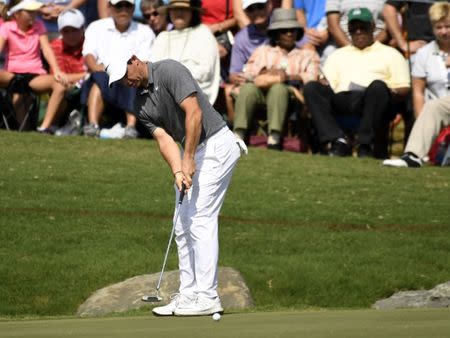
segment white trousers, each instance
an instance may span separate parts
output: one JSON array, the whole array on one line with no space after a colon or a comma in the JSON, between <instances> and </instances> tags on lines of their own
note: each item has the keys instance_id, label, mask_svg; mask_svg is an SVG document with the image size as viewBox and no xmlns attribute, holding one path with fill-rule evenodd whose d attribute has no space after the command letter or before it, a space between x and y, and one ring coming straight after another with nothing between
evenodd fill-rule
<instances>
[{"instance_id":1,"label":"white trousers","mask_svg":"<svg viewBox=\"0 0 450 338\"><path fill-rule=\"evenodd\" d=\"M228 187L232 176L233 170L240 156L240 149L236 142L235 135L226 127L225 127L198 146L195 156L196 172L193 178L193 185L184 198L180 211L179 217L175 225L176 242L178 250L180 277L180 293L190 297L200 295L212 298L217 297L219 244L218 240L218 216ZM176 188L176 206L179 197L179 193ZM176 209L173 217L175 222Z\"/></svg>"},{"instance_id":2,"label":"white trousers","mask_svg":"<svg viewBox=\"0 0 450 338\"><path fill-rule=\"evenodd\" d=\"M431 100L425 103L424 107L414 124L409 137L405 148L405 152L412 152L420 158L424 158L428 153L435 139L439 134L440 130L450 124L450 95L440 98Z\"/></svg>"}]
</instances>

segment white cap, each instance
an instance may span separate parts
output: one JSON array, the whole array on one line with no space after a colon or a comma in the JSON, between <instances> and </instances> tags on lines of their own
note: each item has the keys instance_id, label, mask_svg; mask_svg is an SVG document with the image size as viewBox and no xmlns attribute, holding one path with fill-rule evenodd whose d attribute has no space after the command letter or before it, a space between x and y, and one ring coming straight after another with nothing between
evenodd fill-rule
<instances>
[{"instance_id":1,"label":"white cap","mask_svg":"<svg viewBox=\"0 0 450 338\"><path fill-rule=\"evenodd\" d=\"M125 1L131 3L133 5L135 4L135 0L109 0L109 4L110 3L113 5L115 5L120 2Z\"/></svg>"},{"instance_id":2,"label":"white cap","mask_svg":"<svg viewBox=\"0 0 450 338\"><path fill-rule=\"evenodd\" d=\"M242 2L242 6L244 10L248 8L250 6L254 4L261 3L265 3L263 4L267 3L267 0L243 0Z\"/></svg>"},{"instance_id":3,"label":"white cap","mask_svg":"<svg viewBox=\"0 0 450 338\"><path fill-rule=\"evenodd\" d=\"M132 56L132 54L123 54L119 57L115 57L106 68L106 71L109 76L109 82L108 84L111 88L111 85L115 82L120 80L125 76L127 69L127 63L130 59Z\"/></svg>"},{"instance_id":4,"label":"white cap","mask_svg":"<svg viewBox=\"0 0 450 338\"><path fill-rule=\"evenodd\" d=\"M78 9L74 9L70 8L66 9L60 13L57 19L58 29L60 32L63 28L68 27L73 27L78 29L83 27L85 23L85 19L82 13Z\"/></svg>"},{"instance_id":5,"label":"white cap","mask_svg":"<svg viewBox=\"0 0 450 338\"><path fill-rule=\"evenodd\" d=\"M36 0L24 0L15 5L6 13L10 16L16 12L20 11L21 10L35 11L42 7L43 5L44 4Z\"/></svg>"}]
</instances>

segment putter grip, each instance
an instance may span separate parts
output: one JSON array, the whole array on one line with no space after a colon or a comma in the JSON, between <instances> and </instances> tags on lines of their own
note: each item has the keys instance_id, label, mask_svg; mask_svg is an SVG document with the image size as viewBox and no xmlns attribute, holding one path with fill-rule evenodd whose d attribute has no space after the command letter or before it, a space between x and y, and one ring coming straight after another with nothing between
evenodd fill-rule
<instances>
[{"instance_id":1,"label":"putter grip","mask_svg":"<svg viewBox=\"0 0 450 338\"><path fill-rule=\"evenodd\" d=\"M182 185L182 190L180 192L178 204L182 204L183 198L184 200L186 186L185 186L184 182Z\"/></svg>"}]
</instances>

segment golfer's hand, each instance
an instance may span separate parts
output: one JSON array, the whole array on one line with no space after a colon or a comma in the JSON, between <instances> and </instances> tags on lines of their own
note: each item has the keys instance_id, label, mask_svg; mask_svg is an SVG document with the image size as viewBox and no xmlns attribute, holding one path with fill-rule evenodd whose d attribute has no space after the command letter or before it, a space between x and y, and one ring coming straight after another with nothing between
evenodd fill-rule
<instances>
[{"instance_id":1,"label":"golfer's hand","mask_svg":"<svg viewBox=\"0 0 450 338\"><path fill-rule=\"evenodd\" d=\"M182 170L184 177L185 178L183 182L186 186L186 190L189 190L192 185L192 178L195 173L196 165L195 167L195 162L193 158L184 158L182 162Z\"/></svg>"},{"instance_id":2,"label":"golfer's hand","mask_svg":"<svg viewBox=\"0 0 450 338\"><path fill-rule=\"evenodd\" d=\"M179 171L174 174L175 184L180 192L181 192L184 187L185 189L184 182L185 178L183 173L181 172L183 171Z\"/></svg>"}]
</instances>

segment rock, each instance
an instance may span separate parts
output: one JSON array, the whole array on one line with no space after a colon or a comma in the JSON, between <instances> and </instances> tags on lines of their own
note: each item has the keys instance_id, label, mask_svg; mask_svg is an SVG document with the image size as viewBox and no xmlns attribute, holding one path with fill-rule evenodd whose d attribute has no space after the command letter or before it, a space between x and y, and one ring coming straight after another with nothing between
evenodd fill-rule
<instances>
[{"instance_id":1,"label":"rock","mask_svg":"<svg viewBox=\"0 0 450 338\"><path fill-rule=\"evenodd\" d=\"M114 312L123 312L145 306L150 307L155 303L146 303L141 301L142 296L147 295L155 295L155 289L159 277L159 273L136 276L123 281L106 287L96 291L82 304L78 307L77 316L99 316ZM227 267L219 267L219 283L218 292L221 298L222 304L225 310L236 309L245 309L253 306L253 302L251 298L249 290L239 272L233 268ZM178 291L179 284L179 271L165 271L160 289L160 295L164 300L157 305L166 304L170 299L170 295Z\"/></svg>"},{"instance_id":2,"label":"rock","mask_svg":"<svg viewBox=\"0 0 450 338\"><path fill-rule=\"evenodd\" d=\"M404 291L396 293L388 298L377 301L372 307L376 309L384 309L407 308L446 308L450 307L450 281L445 283L437 285L436 287L430 290L416 291Z\"/></svg>"}]
</instances>

